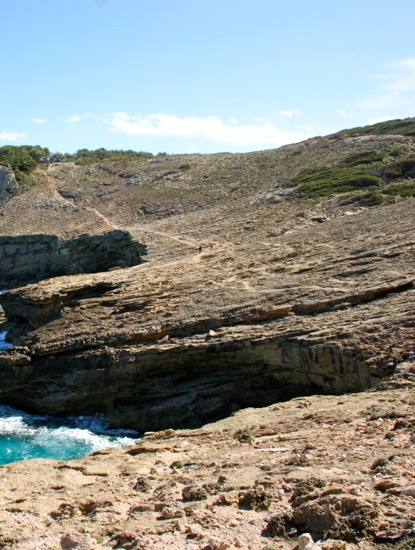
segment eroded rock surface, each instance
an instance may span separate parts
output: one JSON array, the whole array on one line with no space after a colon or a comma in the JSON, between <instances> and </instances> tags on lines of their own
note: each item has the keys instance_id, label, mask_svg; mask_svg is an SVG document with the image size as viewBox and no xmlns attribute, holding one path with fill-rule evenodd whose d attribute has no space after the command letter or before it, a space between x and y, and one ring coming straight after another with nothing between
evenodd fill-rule
<instances>
[{"instance_id":1,"label":"eroded rock surface","mask_svg":"<svg viewBox=\"0 0 415 550\"><path fill-rule=\"evenodd\" d=\"M314 540L313 550L387 550L386 544L401 539L400 548L413 549L415 516L414 477L415 418L414 413L415 363L400 364L389 388L378 391L340 396L310 396L260 409L245 409L226 419L198 430L168 430L147 435L131 447L97 451L85 459L69 462L38 460L10 464L1 468L2 490L0 495L1 543L10 550L56 550L63 548L102 550L121 548L134 550L197 549L298 550L304 541Z\"/></svg>"},{"instance_id":2,"label":"eroded rock surface","mask_svg":"<svg viewBox=\"0 0 415 550\"><path fill-rule=\"evenodd\" d=\"M80 273L102 272L115 267L129 267L140 263L140 254L145 253L145 246L133 242L128 232L117 230L98 235L83 235L73 239L63 240L54 235L37 234L17 236L6 236L0 237L0 289L6 289L61 275Z\"/></svg>"},{"instance_id":3,"label":"eroded rock surface","mask_svg":"<svg viewBox=\"0 0 415 550\"><path fill-rule=\"evenodd\" d=\"M282 235L252 250L253 241L229 245L215 244L171 262L153 262L127 270L52 279L9 292L0 298L10 326L9 337L18 347L0 356L1 400L47 413L105 414L114 425L144 430L199 426L245 406L261 406L299 395L361 391L374 386L410 353L414 316L413 212L411 203L401 203L344 217Z\"/></svg>"},{"instance_id":4,"label":"eroded rock surface","mask_svg":"<svg viewBox=\"0 0 415 550\"><path fill-rule=\"evenodd\" d=\"M0 547L12 550L103 549L258 550L361 550L412 549L414 540L414 326L414 202L406 201L371 209L354 206L344 194L299 202L291 179L307 168L346 161L356 153L415 151L412 136L358 136L341 139L317 139L271 151L240 155L189 155L135 162L102 163L83 167L61 162L38 174L38 184L8 201L0 220L1 235L49 233L64 239L121 228L129 231L135 241L148 244L148 264L109 272L59 277L10 291L1 298L14 348L0 356L0 401L35 411L64 414L104 412L113 425L165 431L148 434L130 448L100 451L78 462L31 461L2 466ZM230 414L227 418L194 430L171 429L197 426Z\"/></svg>"},{"instance_id":5,"label":"eroded rock surface","mask_svg":"<svg viewBox=\"0 0 415 550\"><path fill-rule=\"evenodd\" d=\"M6 200L15 195L19 192L19 185L16 179L14 172L9 168L0 164L0 203Z\"/></svg>"}]
</instances>

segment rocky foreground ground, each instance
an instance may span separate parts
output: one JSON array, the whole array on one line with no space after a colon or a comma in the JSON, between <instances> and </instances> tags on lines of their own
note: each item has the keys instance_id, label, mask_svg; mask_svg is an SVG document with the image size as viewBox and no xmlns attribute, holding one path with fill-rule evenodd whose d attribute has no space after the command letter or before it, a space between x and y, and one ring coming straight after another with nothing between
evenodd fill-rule
<instances>
[{"instance_id":1,"label":"rocky foreground ground","mask_svg":"<svg viewBox=\"0 0 415 550\"><path fill-rule=\"evenodd\" d=\"M0 468L0 549L188 549L223 550L229 548L297 550L386 549L407 550L415 546L415 495L414 216L413 201L399 201L374 208L349 205L332 196L317 201L292 199L286 180L290 171L299 171L306 156L313 165L355 152L359 148L413 146L412 139L392 138L317 140L257 155L156 159L141 165L53 165L38 173L38 185L3 204L0 225L1 235L55 234L65 239L117 229L126 230L149 251L138 266L93 274L80 274L49 279L8 292L1 299L14 348L0 357L0 400L36 411L55 413L104 413L115 426L132 427L148 433L131 448L101 450L82 460L67 463L39 460L12 464ZM23 207L25 220L16 220Z\"/></svg>"},{"instance_id":2,"label":"rocky foreground ground","mask_svg":"<svg viewBox=\"0 0 415 550\"><path fill-rule=\"evenodd\" d=\"M264 408L243 410L226 419L197 430L168 430L147 435L132 447L100 451L82 460L65 463L41 460L16 463L1 468L1 548L19 549L165 549L266 549L321 548L326 550L388 548L412 549L415 514L414 404L415 363L401 364L397 373L382 390L339 396L315 396L296 399ZM327 539L313 546L298 546L301 533L310 533L315 541ZM380 544L401 539L396 545Z\"/></svg>"}]
</instances>

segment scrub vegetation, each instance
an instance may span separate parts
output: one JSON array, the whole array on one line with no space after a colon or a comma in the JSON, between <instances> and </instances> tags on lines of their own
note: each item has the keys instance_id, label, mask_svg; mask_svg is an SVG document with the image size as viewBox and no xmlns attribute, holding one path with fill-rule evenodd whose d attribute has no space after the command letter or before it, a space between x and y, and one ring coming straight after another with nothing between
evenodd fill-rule
<instances>
[{"instance_id":1,"label":"scrub vegetation","mask_svg":"<svg viewBox=\"0 0 415 550\"><path fill-rule=\"evenodd\" d=\"M329 136L316 138L276 149L242 154L220 153L212 155L169 155L163 152L154 155L150 152L99 148L94 150L80 149L73 154L54 152L39 146L6 146L0 148L0 163L12 168L20 185L26 187L35 185L37 178L36 169L39 165L52 163L66 165L69 171L77 167L78 177L88 185L99 184L102 178L98 173L105 172L107 186L122 179L126 189L123 200L129 200L128 194L134 194L133 187L140 187L140 194L146 213L153 210L162 197L166 208L178 213L173 203L180 202L180 209L201 208L206 202L218 204L262 192L266 201L272 203L301 200L317 203L330 201L331 205L345 206L350 205L370 207L415 197L415 147L412 136L415 136L415 117L402 120L387 121L370 126L348 129Z\"/></svg>"},{"instance_id":2,"label":"scrub vegetation","mask_svg":"<svg viewBox=\"0 0 415 550\"><path fill-rule=\"evenodd\" d=\"M405 149L399 150L395 149L389 152L382 150L369 150L352 154L332 166L323 165L315 168L307 168L290 181L290 185L296 186L296 196L312 198L329 196L335 194L346 194L343 198L346 202L358 204L362 206L375 206L387 201L415 196L415 157L413 153L408 154Z\"/></svg>"},{"instance_id":3,"label":"scrub vegetation","mask_svg":"<svg viewBox=\"0 0 415 550\"><path fill-rule=\"evenodd\" d=\"M344 130L335 134L338 136L348 136L371 135L396 135L415 136L415 117L402 119L392 120L377 123L373 125L353 128Z\"/></svg>"}]
</instances>

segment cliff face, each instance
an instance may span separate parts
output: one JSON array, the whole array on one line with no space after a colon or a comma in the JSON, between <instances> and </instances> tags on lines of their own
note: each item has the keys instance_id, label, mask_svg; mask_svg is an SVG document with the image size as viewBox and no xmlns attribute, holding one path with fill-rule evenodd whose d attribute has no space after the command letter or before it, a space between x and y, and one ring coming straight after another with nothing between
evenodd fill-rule
<instances>
[{"instance_id":1,"label":"cliff face","mask_svg":"<svg viewBox=\"0 0 415 550\"><path fill-rule=\"evenodd\" d=\"M414 314L412 204L399 204L307 226L272 239L269 246L255 249L251 240L233 246L212 243L201 253L196 250L173 262L145 263L132 269L51 279L10 291L0 297L8 321L9 337L17 347L0 356L0 397L3 402L55 414L105 414L114 425L144 430L198 426L247 406L259 406L301 395L363 391L374 386L409 354Z\"/></svg>"},{"instance_id":2,"label":"cliff face","mask_svg":"<svg viewBox=\"0 0 415 550\"><path fill-rule=\"evenodd\" d=\"M19 190L19 186L13 171L5 166L0 165L0 203L8 199L18 193Z\"/></svg>"},{"instance_id":3,"label":"cliff face","mask_svg":"<svg viewBox=\"0 0 415 550\"><path fill-rule=\"evenodd\" d=\"M129 267L140 263L140 254L145 253L145 247L133 242L130 235L126 231L114 230L104 234L88 236L84 235L73 239L63 240L54 235L40 235L6 236L0 237L0 288L6 289L26 284L56 276L86 272L87 273L103 271L116 267Z\"/></svg>"},{"instance_id":4,"label":"cliff face","mask_svg":"<svg viewBox=\"0 0 415 550\"><path fill-rule=\"evenodd\" d=\"M190 338L181 344L124 347L119 349L109 346L101 350L28 357L16 350L13 362L6 356L0 357L1 400L21 408L58 415L73 414L104 414L114 426L142 431L184 427L193 428L224 417L239 409L251 406L263 406L301 396L316 394L353 392L365 390L376 384L384 373L368 366L354 357L351 351L337 346L307 341L305 333L293 338L274 334L254 339L251 329L237 334L230 330L214 343L206 342L204 338Z\"/></svg>"},{"instance_id":5,"label":"cliff face","mask_svg":"<svg viewBox=\"0 0 415 550\"><path fill-rule=\"evenodd\" d=\"M329 179L350 169L366 170L368 156L380 171L393 169L396 158L412 158L415 144L411 136L347 136L311 140L276 150L242 155L190 155L138 161L104 162L83 167L63 162L37 174L38 184L3 204L0 231L10 245L10 235L26 235L27 253L18 273L34 272L36 246L30 235L59 235L62 245L81 235L126 228L136 241L148 244L147 263L100 273L78 273L45 279L0 295L13 348L0 355L0 401L44 414L105 414L113 425L146 430L168 429L148 435L129 448L102 450L76 462L24 461L2 467L0 546L11 550L71 548L103 549L114 548L276 548L286 550L305 547L306 531L322 542L312 546L324 550L366 550L393 546L410 548L414 537L414 365L415 288L413 201L401 201L413 189L412 175L399 182L376 181L375 188L343 191ZM221 417L226 418L197 430L175 431L174 427L194 427ZM78 261L100 255L82 245ZM389 204L369 209L360 205L383 201ZM51 239L51 254L60 259ZM357 179L358 186L374 179Z\"/></svg>"}]
</instances>

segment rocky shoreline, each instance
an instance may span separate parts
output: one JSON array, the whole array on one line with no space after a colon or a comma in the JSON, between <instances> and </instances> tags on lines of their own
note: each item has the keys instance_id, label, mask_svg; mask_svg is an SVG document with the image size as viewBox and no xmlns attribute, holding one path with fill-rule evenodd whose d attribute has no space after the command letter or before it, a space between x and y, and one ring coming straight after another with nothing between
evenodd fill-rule
<instances>
[{"instance_id":1,"label":"rocky shoreline","mask_svg":"<svg viewBox=\"0 0 415 550\"><path fill-rule=\"evenodd\" d=\"M319 543L309 547L316 550L354 550L389 549L394 541L399 549L412 549L415 488L413 447L415 443L414 414L415 362L402 364L384 390L338 396L313 396L295 399L268 407L240 411L228 418L197 430L168 430L147 435L132 447L99 451L84 459L67 463L41 460L11 464L0 468L4 487L0 496L2 529L0 539L1 547L23 550L50 550L74 548L80 550L141 549L163 549L167 547L184 550L209 549L303 549L301 534L308 533Z\"/></svg>"},{"instance_id":2,"label":"rocky shoreline","mask_svg":"<svg viewBox=\"0 0 415 550\"><path fill-rule=\"evenodd\" d=\"M285 179L309 157L311 166L318 166L322 153L327 162L360 148L413 146L410 138L372 139L312 140L274 152L210 158L193 156L184 160L171 158L129 166L96 166L54 165L38 174L38 186L7 198L0 221L0 254L13 242L31 243L35 235L53 235L54 250L77 248L84 233L121 236L126 248L109 239L101 267L52 273L0 295L9 339L14 346L0 355L0 402L33 412L53 414L103 414L114 427L133 428L146 433L132 448L101 450L81 460L67 463L39 460L2 466L0 548L11 550L74 550L147 549L220 550L242 548L254 550L359 550L412 549L415 533L414 497L415 274L413 201L399 201L374 208L339 206L339 197L315 202L294 200ZM143 264L131 259L144 244L148 253ZM88 255L80 245L80 256L95 258L96 239ZM14 223L21 208L28 213L21 225ZM22 258L16 273L31 263L30 255Z\"/></svg>"},{"instance_id":3,"label":"rocky shoreline","mask_svg":"<svg viewBox=\"0 0 415 550\"><path fill-rule=\"evenodd\" d=\"M393 371L395 365L408 357L413 321L414 278L411 203L401 203L378 211L364 212L310 228L298 247L296 233L282 237L269 248L258 254L248 277L240 258L246 256L247 248L212 248L177 260L174 269L162 262L91 275L87 274L50 279L10 291L0 297L0 302L8 319L9 335L16 346L0 356L1 373L0 396L3 402L49 414L63 414L69 410L74 414L104 414L114 426L131 428L143 431L185 427L197 427L248 406L264 406L287 398L316 393L342 393L368 390ZM390 246L397 229L388 220L399 216L401 233L398 245ZM247 285L251 287L236 295L237 287ZM360 233L359 239L354 238L357 226ZM303 246L308 238L311 247Z\"/></svg>"}]
</instances>

